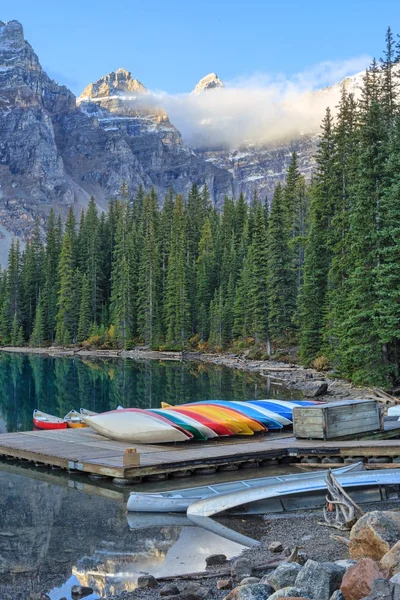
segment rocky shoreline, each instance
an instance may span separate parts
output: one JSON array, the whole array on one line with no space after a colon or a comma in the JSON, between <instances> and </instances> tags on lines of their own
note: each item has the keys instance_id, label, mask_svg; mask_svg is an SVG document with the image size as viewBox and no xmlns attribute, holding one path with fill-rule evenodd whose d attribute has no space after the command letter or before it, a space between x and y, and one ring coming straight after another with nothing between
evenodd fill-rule
<instances>
[{"instance_id":1,"label":"rocky shoreline","mask_svg":"<svg viewBox=\"0 0 400 600\"><path fill-rule=\"evenodd\" d=\"M160 581L149 575L139 576L138 587L134 592L123 592L115 596L108 595L100 600L158 600L164 598L171 600L275 600L282 598L299 598L306 600L400 600L400 518L399 505L393 504L391 510L380 511L375 510L365 513L353 527L348 538L345 533L331 530L318 525L318 518L315 511L305 513L303 518L297 513L298 525L290 538L270 542L277 532L274 525L258 547L246 550L237 558L227 562L225 555L213 555L207 558L207 576L196 578L194 574L189 580L184 577ZM283 547L290 542L291 548Z\"/></svg>"},{"instance_id":2,"label":"rocky shoreline","mask_svg":"<svg viewBox=\"0 0 400 600\"><path fill-rule=\"evenodd\" d=\"M136 349L128 351L120 350L89 350L78 347L70 348L52 346L47 348L15 347L0 347L0 351L12 353L36 354L55 357L63 357L100 358L104 359L115 358L125 358L142 361L154 360L161 361L195 361L253 373L268 378L275 385L282 385L289 389L298 391L300 396L310 398L318 396L326 402L349 399L368 398L376 399L381 398L372 389L363 387L357 387L345 380L334 378L332 372L326 372L304 367L295 363L272 360L251 360L244 357L228 353L220 354L208 354L196 352L177 352L153 351L146 349Z\"/></svg>"}]
</instances>

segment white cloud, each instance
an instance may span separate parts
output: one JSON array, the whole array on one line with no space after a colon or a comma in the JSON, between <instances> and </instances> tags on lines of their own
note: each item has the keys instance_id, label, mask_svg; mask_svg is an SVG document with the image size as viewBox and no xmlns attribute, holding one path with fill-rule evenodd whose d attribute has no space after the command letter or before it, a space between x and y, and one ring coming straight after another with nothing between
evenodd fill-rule
<instances>
[{"instance_id":1,"label":"white cloud","mask_svg":"<svg viewBox=\"0 0 400 600\"><path fill-rule=\"evenodd\" d=\"M322 62L288 79L281 75L273 76L263 73L257 73L247 77L241 77L225 83L225 87L211 90L198 95L173 95L163 92L151 92L146 98L142 97L142 101L164 107L171 121L181 132L185 140L195 147L218 147L222 146L235 147L244 142L269 142L296 136L302 133L313 133L319 131L321 120L328 105L333 109L338 103L341 89L335 85L330 89L320 89L340 82L347 76L364 70L370 62L370 57L362 56L342 61Z\"/></svg>"}]
</instances>

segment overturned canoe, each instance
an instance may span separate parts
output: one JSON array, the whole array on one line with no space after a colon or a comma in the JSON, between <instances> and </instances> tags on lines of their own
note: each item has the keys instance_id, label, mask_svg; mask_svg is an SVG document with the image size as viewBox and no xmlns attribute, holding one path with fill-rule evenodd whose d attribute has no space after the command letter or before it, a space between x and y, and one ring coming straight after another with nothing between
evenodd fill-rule
<instances>
[{"instance_id":1,"label":"overturned canoe","mask_svg":"<svg viewBox=\"0 0 400 600\"><path fill-rule=\"evenodd\" d=\"M81 415L86 424L100 434L108 438L116 440L137 443L162 443L186 441L191 438L191 434L184 432L173 425L143 411L128 410L124 409L111 411L91 416Z\"/></svg>"},{"instance_id":2,"label":"overturned canoe","mask_svg":"<svg viewBox=\"0 0 400 600\"><path fill-rule=\"evenodd\" d=\"M206 497L195 501L187 508L187 517L209 517L224 512L256 514L268 512L269 502L273 499L278 500L283 497L291 495L300 498L309 496L309 503L312 502L312 496L322 490L326 490L327 487L324 474L318 473L312 477L300 481L296 480L277 483L271 485L265 484L233 492L229 491L213 497ZM340 473L335 475L341 487L362 490L366 488L375 487L379 491L382 486L398 486L400 482L400 469ZM358 502L362 501L357 497Z\"/></svg>"},{"instance_id":3,"label":"overturned canoe","mask_svg":"<svg viewBox=\"0 0 400 600\"><path fill-rule=\"evenodd\" d=\"M152 512L156 513L167 512L186 512L189 506L197 500L207 498L215 497L228 492L234 494L239 491L261 486L270 486L284 482L295 482L299 485L303 485L305 481L318 480L325 477L328 471L317 472L319 473L300 473L249 479L209 485L155 493L131 492L127 504L127 510L135 512ZM354 471L358 471L363 469L363 463L359 462L336 469L331 471L336 475Z\"/></svg>"}]
</instances>

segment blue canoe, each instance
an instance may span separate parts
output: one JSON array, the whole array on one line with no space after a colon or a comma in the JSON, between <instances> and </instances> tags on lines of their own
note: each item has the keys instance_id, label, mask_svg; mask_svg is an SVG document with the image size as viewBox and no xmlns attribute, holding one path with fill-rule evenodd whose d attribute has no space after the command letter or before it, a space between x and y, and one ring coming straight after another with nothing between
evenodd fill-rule
<instances>
[{"instance_id":1,"label":"blue canoe","mask_svg":"<svg viewBox=\"0 0 400 600\"><path fill-rule=\"evenodd\" d=\"M191 403L191 405L197 405L212 404L230 408L239 412L248 417L257 421L263 425L269 430L273 430L282 429L283 425L288 425L292 423L292 421L282 417L275 412L269 411L261 407L258 409L245 402L218 400L209 400L207 401L203 401Z\"/></svg>"}]
</instances>

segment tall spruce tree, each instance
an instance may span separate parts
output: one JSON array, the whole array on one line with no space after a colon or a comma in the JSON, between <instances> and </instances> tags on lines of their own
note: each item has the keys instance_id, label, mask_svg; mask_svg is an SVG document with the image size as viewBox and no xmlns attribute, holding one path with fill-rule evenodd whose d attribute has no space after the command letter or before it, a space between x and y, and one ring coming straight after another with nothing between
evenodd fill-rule
<instances>
[{"instance_id":1,"label":"tall spruce tree","mask_svg":"<svg viewBox=\"0 0 400 600\"><path fill-rule=\"evenodd\" d=\"M185 258L185 216L182 196L178 195L175 200L168 267L165 304L166 302L166 325L167 335L166 340L168 345L181 349L185 347L190 329L190 308L187 287L187 280Z\"/></svg>"}]
</instances>

